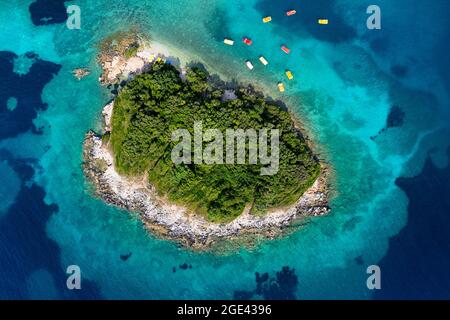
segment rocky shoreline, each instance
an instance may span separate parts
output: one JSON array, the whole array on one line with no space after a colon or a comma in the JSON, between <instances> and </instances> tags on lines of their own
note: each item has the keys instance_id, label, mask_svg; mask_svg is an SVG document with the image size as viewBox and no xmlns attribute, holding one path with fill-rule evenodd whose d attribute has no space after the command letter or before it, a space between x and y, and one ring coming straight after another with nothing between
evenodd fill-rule
<instances>
[{"instance_id":1,"label":"rocky shoreline","mask_svg":"<svg viewBox=\"0 0 450 320\"><path fill-rule=\"evenodd\" d=\"M219 242L233 240L265 238L273 238L284 233L294 222L302 220L307 217L324 215L330 211L328 205L329 191L328 180L329 170L323 164L320 176L295 204L289 207L270 211L263 215L253 215L245 212L231 222L225 223L213 223L181 206L172 204L161 198L145 176L132 178L120 175L116 171L114 167L114 159L109 147L108 134L101 136L90 130L86 135L83 147L83 170L89 181L93 183L95 195L101 198L108 203L139 214L146 228L153 234L162 238L174 240L186 247L201 250L207 249ZM112 55L101 54L100 60L104 73L99 80L103 84L109 84L117 82L119 78L142 72L145 68L145 64L163 55L157 52L156 48L140 43L140 49L131 57L125 58L121 52L127 49L114 50ZM114 102L105 105L102 113L104 122L103 130L106 134L111 131L110 123ZM120 61L120 63L110 63L110 61ZM164 50L158 45L159 51ZM129 44L134 41L124 41Z\"/></svg>"},{"instance_id":2,"label":"rocky shoreline","mask_svg":"<svg viewBox=\"0 0 450 320\"><path fill-rule=\"evenodd\" d=\"M213 223L208 221L203 217L189 212L185 208L168 203L158 196L153 186L146 181L145 177L131 178L119 175L114 168L112 155L107 142L94 132L90 130L86 135L84 143L83 162L84 171L89 180L93 183L96 195L108 203L130 211L134 211L139 213L146 227L156 235L165 238L175 240L185 246L200 249L208 248L216 241L234 238L245 235L263 236L269 238L273 238L282 233L293 221L310 216L320 216L329 213L327 183L327 170L325 170L310 189L300 198L296 204L288 208L273 211L261 216L252 215L245 213L229 223Z\"/></svg>"}]
</instances>

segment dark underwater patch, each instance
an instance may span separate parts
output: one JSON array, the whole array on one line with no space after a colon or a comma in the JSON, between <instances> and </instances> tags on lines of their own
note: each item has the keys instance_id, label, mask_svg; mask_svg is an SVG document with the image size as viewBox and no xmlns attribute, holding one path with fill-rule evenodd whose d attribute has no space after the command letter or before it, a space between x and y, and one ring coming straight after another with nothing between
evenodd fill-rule
<instances>
[{"instance_id":1,"label":"dark underwater patch","mask_svg":"<svg viewBox=\"0 0 450 320\"><path fill-rule=\"evenodd\" d=\"M256 295L268 300L295 300L296 298L295 292L296 292L298 284L298 279L293 268L292 269L288 266L284 266L281 270L275 273L275 276L270 276L268 272L261 274L256 271L255 276L256 287L254 291L238 290L234 292L234 299L239 300L248 300L252 298Z\"/></svg>"},{"instance_id":2,"label":"dark underwater patch","mask_svg":"<svg viewBox=\"0 0 450 320\"><path fill-rule=\"evenodd\" d=\"M68 290L66 286L67 275L61 264L59 247L53 240L47 237L46 226L51 215L58 213L58 206L54 204L47 205L44 200L46 194L43 188L31 181L34 171L32 164L33 160L26 160L14 159L10 153L0 150L0 160L7 161L21 179L21 188L13 204L0 220L0 270L0 289L0 299L26 299L31 297L27 287L27 281L33 272L44 269L52 276L60 298L74 299L92 299L101 297L98 289L93 282L81 278L82 290Z\"/></svg>"},{"instance_id":3,"label":"dark underwater patch","mask_svg":"<svg viewBox=\"0 0 450 320\"><path fill-rule=\"evenodd\" d=\"M373 39L369 41L370 45L370 47L374 52L378 54L382 54L389 50L389 39L386 37L375 37L377 38L370 37L373 38Z\"/></svg>"},{"instance_id":4,"label":"dark underwater patch","mask_svg":"<svg viewBox=\"0 0 450 320\"><path fill-rule=\"evenodd\" d=\"M178 267L183 270L187 270L188 268L188 264L187 263L184 263Z\"/></svg>"},{"instance_id":5,"label":"dark underwater patch","mask_svg":"<svg viewBox=\"0 0 450 320\"><path fill-rule=\"evenodd\" d=\"M364 260L362 255L358 256L354 258L354 262L358 265L364 265Z\"/></svg>"},{"instance_id":6,"label":"dark underwater patch","mask_svg":"<svg viewBox=\"0 0 450 320\"><path fill-rule=\"evenodd\" d=\"M191 265L187 263L182 263L184 264L181 264L177 267L181 270L185 270L192 269L192 265ZM176 267L173 267L172 270L174 272L176 272Z\"/></svg>"},{"instance_id":7,"label":"dark underwater patch","mask_svg":"<svg viewBox=\"0 0 450 320\"><path fill-rule=\"evenodd\" d=\"M29 11L31 15L31 19L34 25L40 26L41 25L45 25L63 23L67 21L68 17L65 5L64 3L71 0L36 0L35 2L31 3L29 7Z\"/></svg>"},{"instance_id":8,"label":"dark underwater patch","mask_svg":"<svg viewBox=\"0 0 450 320\"><path fill-rule=\"evenodd\" d=\"M269 15L273 17L272 23L274 23L288 29L294 34L298 34L299 30L304 29L319 40L335 43L343 42L353 39L357 36L356 30L346 23L341 12L336 12L334 5L334 1L330 0L299 1L291 0L276 1L270 0L261 0L254 7L261 13L261 17ZM319 25L316 21L321 18L329 19L330 25ZM291 9L297 10L297 14L290 17L286 17L285 12Z\"/></svg>"},{"instance_id":9,"label":"dark underwater patch","mask_svg":"<svg viewBox=\"0 0 450 320\"><path fill-rule=\"evenodd\" d=\"M395 105L391 107L391 108L386 121L386 128L389 128L400 127L404 124L405 113L399 106Z\"/></svg>"},{"instance_id":10,"label":"dark underwater patch","mask_svg":"<svg viewBox=\"0 0 450 320\"><path fill-rule=\"evenodd\" d=\"M399 78L403 78L407 76L408 74L408 67L400 65L395 65L391 67L391 73L395 76Z\"/></svg>"},{"instance_id":11,"label":"dark underwater patch","mask_svg":"<svg viewBox=\"0 0 450 320\"><path fill-rule=\"evenodd\" d=\"M126 261L132 256L132 252L130 252L126 254L122 254L121 253L120 258L122 261Z\"/></svg>"},{"instance_id":12,"label":"dark underwater patch","mask_svg":"<svg viewBox=\"0 0 450 320\"><path fill-rule=\"evenodd\" d=\"M374 297L378 299L450 299L450 186L450 165L443 169L436 168L429 157L422 171L418 176L410 178L397 178L396 183L406 194L409 200L408 211L408 223L398 234L390 239L388 252L379 263L382 276L382 289L375 292ZM450 148L447 153L450 158Z\"/></svg>"},{"instance_id":13,"label":"dark underwater patch","mask_svg":"<svg viewBox=\"0 0 450 320\"><path fill-rule=\"evenodd\" d=\"M210 20L204 22L205 27L211 34L216 41L222 42L224 38L228 37L230 34L226 12L222 9L216 7L214 14L210 15Z\"/></svg>"},{"instance_id":14,"label":"dark underwater patch","mask_svg":"<svg viewBox=\"0 0 450 320\"><path fill-rule=\"evenodd\" d=\"M397 127L401 127L404 123L405 113L399 106L395 105L394 104L391 108L387 118L385 127L380 130L377 135L371 137L372 140L374 140L381 134L387 131L388 129Z\"/></svg>"},{"instance_id":15,"label":"dark underwater patch","mask_svg":"<svg viewBox=\"0 0 450 320\"><path fill-rule=\"evenodd\" d=\"M355 229L355 228L362 220L363 219L359 216L355 216L353 217L347 221L345 223L342 228L342 231L345 232L349 232Z\"/></svg>"},{"instance_id":16,"label":"dark underwater patch","mask_svg":"<svg viewBox=\"0 0 450 320\"><path fill-rule=\"evenodd\" d=\"M42 102L41 95L44 88L61 69L61 65L39 59L34 53L27 53L27 56L32 57L34 61L27 74L21 75L14 72L14 61L18 56L12 52L0 51L0 139L13 137L30 130L37 134L41 132L34 126L33 121L37 116L38 111L47 109L47 105ZM14 109L8 108L8 99L15 98L17 103Z\"/></svg>"}]
</instances>

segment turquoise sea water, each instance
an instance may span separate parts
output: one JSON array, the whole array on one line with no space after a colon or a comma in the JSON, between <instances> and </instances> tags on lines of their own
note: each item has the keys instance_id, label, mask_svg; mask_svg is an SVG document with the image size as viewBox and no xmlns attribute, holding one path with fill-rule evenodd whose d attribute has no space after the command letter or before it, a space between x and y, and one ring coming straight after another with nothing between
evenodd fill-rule
<instances>
[{"instance_id":1,"label":"turquoise sea water","mask_svg":"<svg viewBox=\"0 0 450 320\"><path fill-rule=\"evenodd\" d=\"M274 274L285 266L293 267L299 281L294 293L298 299L327 298L371 299L375 293L366 288L367 266L389 260L390 240L408 225L408 196L396 183L397 177L413 177L420 174L428 154L436 166L444 168L448 161L446 151L449 144L449 81L447 1L377 1L382 10L382 30L366 30L367 2L346 0L314 1L225 0L215 1L190 0L114 1L67 1L64 5L75 4L81 7L81 30L70 30L62 23L37 26L31 22L29 7L33 1L0 1L0 51L15 53L13 75L1 87L16 86L24 93L12 116L2 109L2 132L0 144L0 171L3 182L0 188L0 229L5 230L0 247L0 298L74 298L231 299L236 291L255 289L255 272ZM81 170L81 146L85 131L98 128L102 106L112 97L109 91L98 84L99 69L96 64L97 44L106 36L135 26L163 44L180 49L228 79L252 83L267 90L273 98L281 98L302 121L311 138L317 142L321 158L333 165L334 173L332 211L329 216L313 219L297 232L282 239L265 242L251 250L243 248L235 253L218 256L211 253L195 253L149 235L135 216L109 206L91 196ZM450 282L450 277L429 280L423 270L414 276L419 286L430 286L422 297L450 297L449 289L442 291L440 285ZM75 296L65 290L65 267L74 264L81 267L85 287ZM289 83L285 95L276 92L276 83L284 78L285 69L291 69L296 79ZM78 67L88 67L94 72L80 82L70 72ZM388 292L400 292L394 298L402 298L402 283L382 283ZM34 101L25 99L43 81L43 88ZM262 68L256 60L261 53L271 62L268 68ZM330 17L330 26L320 26L313 22L319 17ZM50 63L28 78L38 60ZM243 35L254 39L252 48L239 44ZM236 39L235 47L223 46L223 37ZM284 18L284 10L297 8L297 16ZM250 72L243 62L254 59L256 68ZM262 25L261 16L272 15L275 21ZM284 43L293 50L288 57L279 48ZM11 125L18 116L25 127ZM184 263L192 265L191 270L177 268ZM125 262L119 256L133 253Z\"/></svg>"}]
</instances>

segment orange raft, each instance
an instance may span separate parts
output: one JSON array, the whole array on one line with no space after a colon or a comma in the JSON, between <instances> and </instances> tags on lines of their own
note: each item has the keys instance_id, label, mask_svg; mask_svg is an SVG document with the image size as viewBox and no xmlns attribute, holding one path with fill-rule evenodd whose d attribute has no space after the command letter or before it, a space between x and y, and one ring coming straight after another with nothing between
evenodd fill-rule
<instances>
[{"instance_id":1,"label":"orange raft","mask_svg":"<svg viewBox=\"0 0 450 320\"><path fill-rule=\"evenodd\" d=\"M296 14L296 10L289 10L286 12L286 16L291 16Z\"/></svg>"},{"instance_id":2,"label":"orange raft","mask_svg":"<svg viewBox=\"0 0 450 320\"><path fill-rule=\"evenodd\" d=\"M281 45L281 50L285 52L286 54L290 54L291 50L287 47L284 45L282 47Z\"/></svg>"}]
</instances>

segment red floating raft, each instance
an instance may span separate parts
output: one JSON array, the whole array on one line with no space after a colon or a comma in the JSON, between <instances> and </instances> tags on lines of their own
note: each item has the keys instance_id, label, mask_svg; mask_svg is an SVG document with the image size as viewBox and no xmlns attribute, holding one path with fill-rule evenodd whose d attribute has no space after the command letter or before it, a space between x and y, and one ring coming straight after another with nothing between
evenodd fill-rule
<instances>
[{"instance_id":1,"label":"red floating raft","mask_svg":"<svg viewBox=\"0 0 450 320\"><path fill-rule=\"evenodd\" d=\"M296 14L296 10L290 10L286 12L287 17L288 16L291 16Z\"/></svg>"},{"instance_id":2,"label":"red floating raft","mask_svg":"<svg viewBox=\"0 0 450 320\"><path fill-rule=\"evenodd\" d=\"M251 44L252 46L252 40L246 37L244 37L243 40L244 43L250 46Z\"/></svg>"},{"instance_id":3,"label":"red floating raft","mask_svg":"<svg viewBox=\"0 0 450 320\"><path fill-rule=\"evenodd\" d=\"M281 50L285 52L287 54L289 54L291 51L289 48L283 45L282 47L281 45Z\"/></svg>"}]
</instances>

